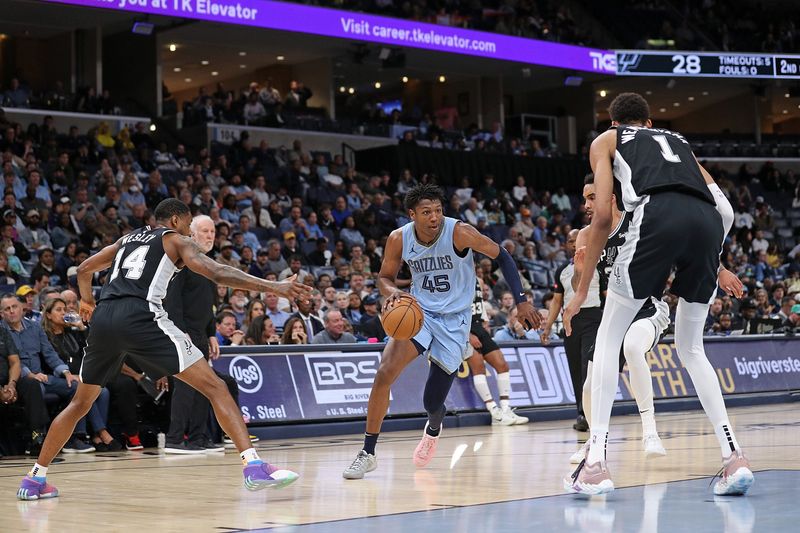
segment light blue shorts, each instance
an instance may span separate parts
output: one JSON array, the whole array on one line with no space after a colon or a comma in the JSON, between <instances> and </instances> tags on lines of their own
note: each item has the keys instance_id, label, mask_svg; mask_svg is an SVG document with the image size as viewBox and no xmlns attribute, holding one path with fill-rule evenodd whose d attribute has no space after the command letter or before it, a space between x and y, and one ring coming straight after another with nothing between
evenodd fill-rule
<instances>
[{"instance_id":1,"label":"light blue shorts","mask_svg":"<svg viewBox=\"0 0 800 533\"><path fill-rule=\"evenodd\" d=\"M444 314L432 313L425 310L422 330L412 339L421 353L426 353L428 358L450 374L458 370L462 363L471 353L469 342L469 336L472 314L472 309L468 308L460 312Z\"/></svg>"}]
</instances>

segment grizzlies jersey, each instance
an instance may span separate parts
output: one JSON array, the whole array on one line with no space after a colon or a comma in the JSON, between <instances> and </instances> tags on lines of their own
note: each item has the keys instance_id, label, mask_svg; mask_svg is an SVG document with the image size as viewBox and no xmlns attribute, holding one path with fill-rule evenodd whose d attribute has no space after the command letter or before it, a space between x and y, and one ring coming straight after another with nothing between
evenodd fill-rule
<instances>
[{"instance_id":1,"label":"grizzlies jersey","mask_svg":"<svg viewBox=\"0 0 800 533\"><path fill-rule=\"evenodd\" d=\"M154 228L146 226L120 239L119 250L116 255L99 299L100 301L128 297L140 298L160 308L167 291L167 287L173 276L178 270L165 252L162 240L164 235L175 231L164 227Z\"/></svg>"},{"instance_id":2,"label":"grizzlies jersey","mask_svg":"<svg viewBox=\"0 0 800 533\"><path fill-rule=\"evenodd\" d=\"M403 249L402 258L408 265L412 275L411 293L426 312L445 314L461 312L471 307L475 294L474 290L476 279L472 250L467 248L460 254L456 252L454 242L454 231L458 220L448 217L444 217L438 238L429 246L422 245L416 238L413 221L402 226Z\"/></svg>"},{"instance_id":3,"label":"grizzlies jersey","mask_svg":"<svg viewBox=\"0 0 800 533\"><path fill-rule=\"evenodd\" d=\"M488 321L488 316L485 307L480 284L476 276L475 287L475 296L472 305L472 324L475 325L482 326L484 321Z\"/></svg>"},{"instance_id":4,"label":"grizzlies jersey","mask_svg":"<svg viewBox=\"0 0 800 533\"><path fill-rule=\"evenodd\" d=\"M632 211L652 194L667 191L679 192L697 197L713 205L716 204L708 188L687 140L680 134L667 130L624 125L617 127L617 143L613 166L614 177L619 184L618 189L620 193L624 211Z\"/></svg>"}]
</instances>

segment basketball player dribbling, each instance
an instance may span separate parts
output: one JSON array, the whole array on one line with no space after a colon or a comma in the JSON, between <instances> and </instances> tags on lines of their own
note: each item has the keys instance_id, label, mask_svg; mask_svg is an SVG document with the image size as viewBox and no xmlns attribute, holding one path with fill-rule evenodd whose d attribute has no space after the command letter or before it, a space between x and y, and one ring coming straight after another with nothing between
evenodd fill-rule
<instances>
[{"instance_id":1,"label":"basketball player dribbling","mask_svg":"<svg viewBox=\"0 0 800 533\"><path fill-rule=\"evenodd\" d=\"M541 316L526 299L516 264L507 251L469 225L443 215L444 196L440 187L421 183L406 194L405 206L412 221L392 232L388 238L379 275L379 290L386 299L384 312L402 297L409 296L397 287L395 280L404 260L409 266L412 275L411 294L423 310L424 316L422 330L410 340L390 339L384 351L370 394L364 445L352 463L343 473L345 479L360 479L377 468L375 449L383 419L388 411L390 388L403 369L422 353L426 353L430 361L430 368L423 395L423 402L428 418L422 438L414 451L413 462L418 467L425 467L434 456L446 411L444 403L458 369L468 353L474 289L476 280L472 250L496 259L516 301L519 319L530 327L539 328Z\"/></svg>"},{"instance_id":2,"label":"basketball player dribbling","mask_svg":"<svg viewBox=\"0 0 800 533\"><path fill-rule=\"evenodd\" d=\"M129 356L152 376L174 375L196 389L208 398L225 433L231 437L239 450L244 467L244 482L247 489L279 488L294 482L299 475L288 470L281 470L261 460L252 446L240 412L223 381L216 376L188 335L177 328L163 309L162 303L173 275L185 266L221 285L248 290L270 292L289 298L309 298L310 288L294 281L294 277L282 282L272 282L254 277L208 258L188 236L192 218L188 206L176 199L165 199L155 209L156 227L147 226L126 236L89 258L78 267L78 283L81 297L80 314L86 322L93 317L80 373L81 382L71 402L53 421L35 465L21 483L16 496L22 500L35 500L59 496L58 489L46 482L47 468L72 433L77 421L85 415L110 377L118 375L124 359ZM93 273L112 268L102 291L96 309L91 284Z\"/></svg>"},{"instance_id":3,"label":"basketball player dribbling","mask_svg":"<svg viewBox=\"0 0 800 533\"><path fill-rule=\"evenodd\" d=\"M626 333L645 301L651 297L660 298L673 268L676 273L670 290L679 298L675 322L675 343L680 359L690 375L701 403L714 428L721 450L723 469L714 489L717 495L740 495L746 493L754 479L749 463L740 448L729 421L717 377L703 350L703 329L711 299L716 292L722 242L733 222L732 208L712 177L699 165L686 140L676 132L652 128L647 101L636 93L623 93L616 97L609 109L613 127L593 141L590 151L590 161L594 175L596 199L583 260L585 269L595 269L612 229L612 193L616 185L625 210L632 216L626 238L613 265L603 316L597 335L592 376L592 413L590 442L586 458L564 483L568 492L599 494L615 489L606 462L609 421L617 386L618 357ZM566 333L571 333L571 320L586 297L590 276L582 276L573 299L563 313ZM723 285L723 290L734 292L734 287Z\"/></svg>"}]
</instances>

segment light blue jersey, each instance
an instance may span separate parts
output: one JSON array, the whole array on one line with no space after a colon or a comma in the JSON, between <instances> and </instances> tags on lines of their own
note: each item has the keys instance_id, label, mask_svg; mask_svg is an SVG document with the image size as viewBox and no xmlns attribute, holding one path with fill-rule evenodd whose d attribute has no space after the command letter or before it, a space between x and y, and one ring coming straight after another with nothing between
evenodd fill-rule
<instances>
[{"instance_id":1,"label":"light blue jersey","mask_svg":"<svg viewBox=\"0 0 800 533\"><path fill-rule=\"evenodd\" d=\"M469 353L469 335L476 278L472 250L467 248L460 256L454 248L453 235L458 220L444 217L443 226L437 240L428 247L417 241L412 222L402 226L403 249L402 258L408 264L412 274L411 293L423 309L424 317L422 329L413 339L417 346L434 362L449 373L455 372Z\"/></svg>"},{"instance_id":2,"label":"light blue jersey","mask_svg":"<svg viewBox=\"0 0 800 533\"><path fill-rule=\"evenodd\" d=\"M467 249L460 255L456 252L454 242L454 232L457 220L446 216L443 220L443 226L437 239L429 246L422 245L416 238L413 221L402 227L403 250L402 258L409 266L412 276L411 293L417 300L423 310L434 313L455 313L471 307L474 296L474 288L476 280L472 249Z\"/></svg>"}]
</instances>

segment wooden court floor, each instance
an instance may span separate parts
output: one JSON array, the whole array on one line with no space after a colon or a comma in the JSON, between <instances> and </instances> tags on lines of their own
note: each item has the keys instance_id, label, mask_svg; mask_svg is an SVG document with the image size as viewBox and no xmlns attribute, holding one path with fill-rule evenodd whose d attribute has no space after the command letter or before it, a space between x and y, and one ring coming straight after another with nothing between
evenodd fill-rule
<instances>
[{"instance_id":1,"label":"wooden court floor","mask_svg":"<svg viewBox=\"0 0 800 533\"><path fill-rule=\"evenodd\" d=\"M445 428L436 458L426 469L416 470L410 457L422 431L383 433L378 444L378 469L362 480L344 480L340 475L360 448L361 436L260 442L258 447L263 458L301 473L300 481L281 491L248 492L242 485L238 456L232 453L197 456L163 456L154 451L68 456L52 468L47 479L61 490L61 498L36 502L19 502L14 498L18 481L32 463L26 458L0 459L0 532L51 532L86 531L220 532L275 528L288 531L280 526L316 524L325 532L324 523L357 519L350 530L373 530L369 520L411 512L405 530L417 533L430 529L412 525L435 511L444 511L451 517L472 506L485 505L485 514L494 512L491 504L561 495L561 478L572 469L567 460L583 434L571 430L571 421L534 422L526 426ZM639 416L616 417L612 422L609 463L617 487L657 486L666 482L706 479L695 490L697 499L710 498L711 490L705 486L720 467L719 450L710 425L701 411L659 414L656 419L668 454L665 458L646 460L641 452ZM800 404L779 404L730 409L730 415L739 439L757 474L748 505L769 489L769 479L759 483L759 471L797 469L800 462ZM548 505L569 507L576 497L567 495L548 499ZM465 530L444 519L435 524L436 532ZM524 523L501 530L530 531ZM686 531L690 524L685 523L671 531ZM800 519L797 505L788 510Z\"/></svg>"}]
</instances>

